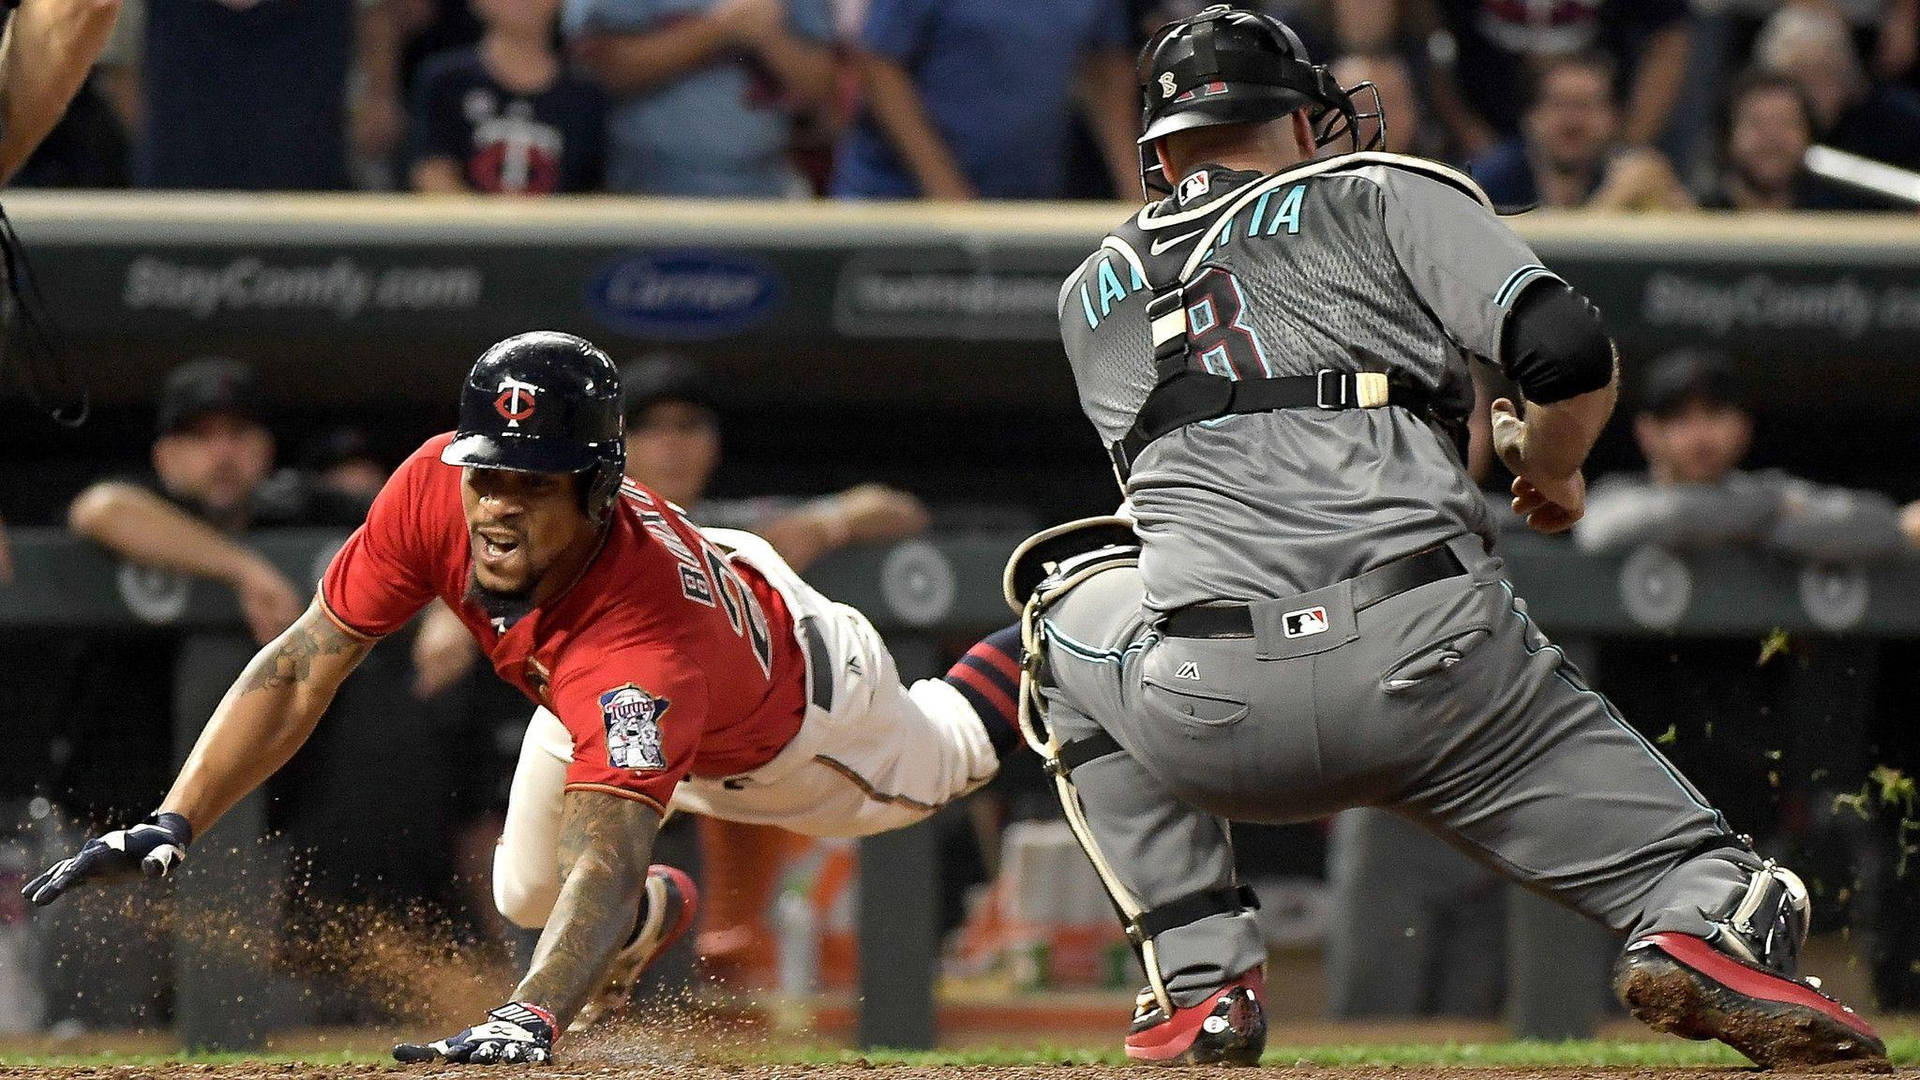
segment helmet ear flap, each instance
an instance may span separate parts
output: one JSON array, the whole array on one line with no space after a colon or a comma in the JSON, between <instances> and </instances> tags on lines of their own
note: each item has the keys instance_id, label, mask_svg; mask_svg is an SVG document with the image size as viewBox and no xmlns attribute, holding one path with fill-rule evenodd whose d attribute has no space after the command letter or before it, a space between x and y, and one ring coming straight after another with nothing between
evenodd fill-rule
<instances>
[{"instance_id":1,"label":"helmet ear flap","mask_svg":"<svg viewBox=\"0 0 1920 1080\"><path fill-rule=\"evenodd\" d=\"M580 494L582 512L596 525L604 524L609 517L620 488L624 473L624 462L606 461L579 474L577 486Z\"/></svg>"}]
</instances>

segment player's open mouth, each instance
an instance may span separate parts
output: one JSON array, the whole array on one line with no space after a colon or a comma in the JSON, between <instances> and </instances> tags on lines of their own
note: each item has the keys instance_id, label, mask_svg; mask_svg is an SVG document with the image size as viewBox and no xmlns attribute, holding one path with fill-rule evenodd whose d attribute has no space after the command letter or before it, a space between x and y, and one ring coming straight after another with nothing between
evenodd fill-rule
<instances>
[{"instance_id":1,"label":"player's open mouth","mask_svg":"<svg viewBox=\"0 0 1920 1080\"><path fill-rule=\"evenodd\" d=\"M518 550L520 543L518 539L510 536L476 533L476 538L479 542L480 552L488 561L498 561L506 558Z\"/></svg>"}]
</instances>

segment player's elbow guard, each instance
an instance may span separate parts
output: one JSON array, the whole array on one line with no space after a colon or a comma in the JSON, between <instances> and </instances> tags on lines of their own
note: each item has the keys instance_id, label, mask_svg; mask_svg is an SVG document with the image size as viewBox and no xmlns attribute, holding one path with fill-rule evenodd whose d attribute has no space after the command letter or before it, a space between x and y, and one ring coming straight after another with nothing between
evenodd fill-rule
<instances>
[{"instance_id":1,"label":"player's elbow guard","mask_svg":"<svg viewBox=\"0 0 1920 1080\"><path fill-rule=\"evenodd\" d=\"M1507 320L1504 332L1505 368L1531 403L1550 404L1604 388L1612 382L1614 369L1613 348L1599 312L1584 296L1558 280L1543 280L1522 292Z\"/></svg>"}]
</instances>

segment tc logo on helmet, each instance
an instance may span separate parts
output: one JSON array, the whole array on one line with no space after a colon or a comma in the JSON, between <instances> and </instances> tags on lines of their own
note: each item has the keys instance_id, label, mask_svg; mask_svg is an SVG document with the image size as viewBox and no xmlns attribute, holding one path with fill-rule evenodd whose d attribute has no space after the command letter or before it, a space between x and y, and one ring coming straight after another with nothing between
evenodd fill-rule
<instances>
[{"instance_id":1,"label":"tc logo on helmet","mask_svg":"<svg viewBox=\"0 0 1920 1080\"><path fill-rule=\"evenodd\" d=\"M517 428L520 421L530 418L535 410L535 396L538 392L539 387L507 377L498 386L499 394L494 404L497 412L508 421L508 428Z\"/></svg>"},{"instance_id":2,"label":"tc logo on helmet","mask_svg":"<svg viewBox=\"0 0 1920 1080\"><path fill-rule=\"evenodd\" d=\"M1164 72L1157 78L1162 91L1163 98L1169 98L1175 95L1177 85L1174 74L1170 72Z\"/></svg>"}]
</instances>

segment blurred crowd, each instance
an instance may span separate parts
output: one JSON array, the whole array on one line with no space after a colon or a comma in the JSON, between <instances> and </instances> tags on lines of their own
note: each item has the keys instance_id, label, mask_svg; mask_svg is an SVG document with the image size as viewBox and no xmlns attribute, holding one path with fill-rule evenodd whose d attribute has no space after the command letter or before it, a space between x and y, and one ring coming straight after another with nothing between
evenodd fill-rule
<instances>
[{"instance_id":1,"label":"blurred crowd","mask_svg":"<svg viewBox=\"0 0 1920 1080\"><path fill-rule=\"evenodd\" d=\"M1135 52L1157 25L1201 7L1198 0L276 0L127 0L113 41L65 119L20 177L20 185L179 189L468 191L530 195L603 191L711 197L889 199L1137 198ZM1347 86L1370 82L1387 108L1386 147L1466 167L1503 207L1876 209L1897 204L1824 179L1806 166L1814 146L1920 171L1920 0L1241 0L1286 19Z\"/></svg>"}]
</instances>

